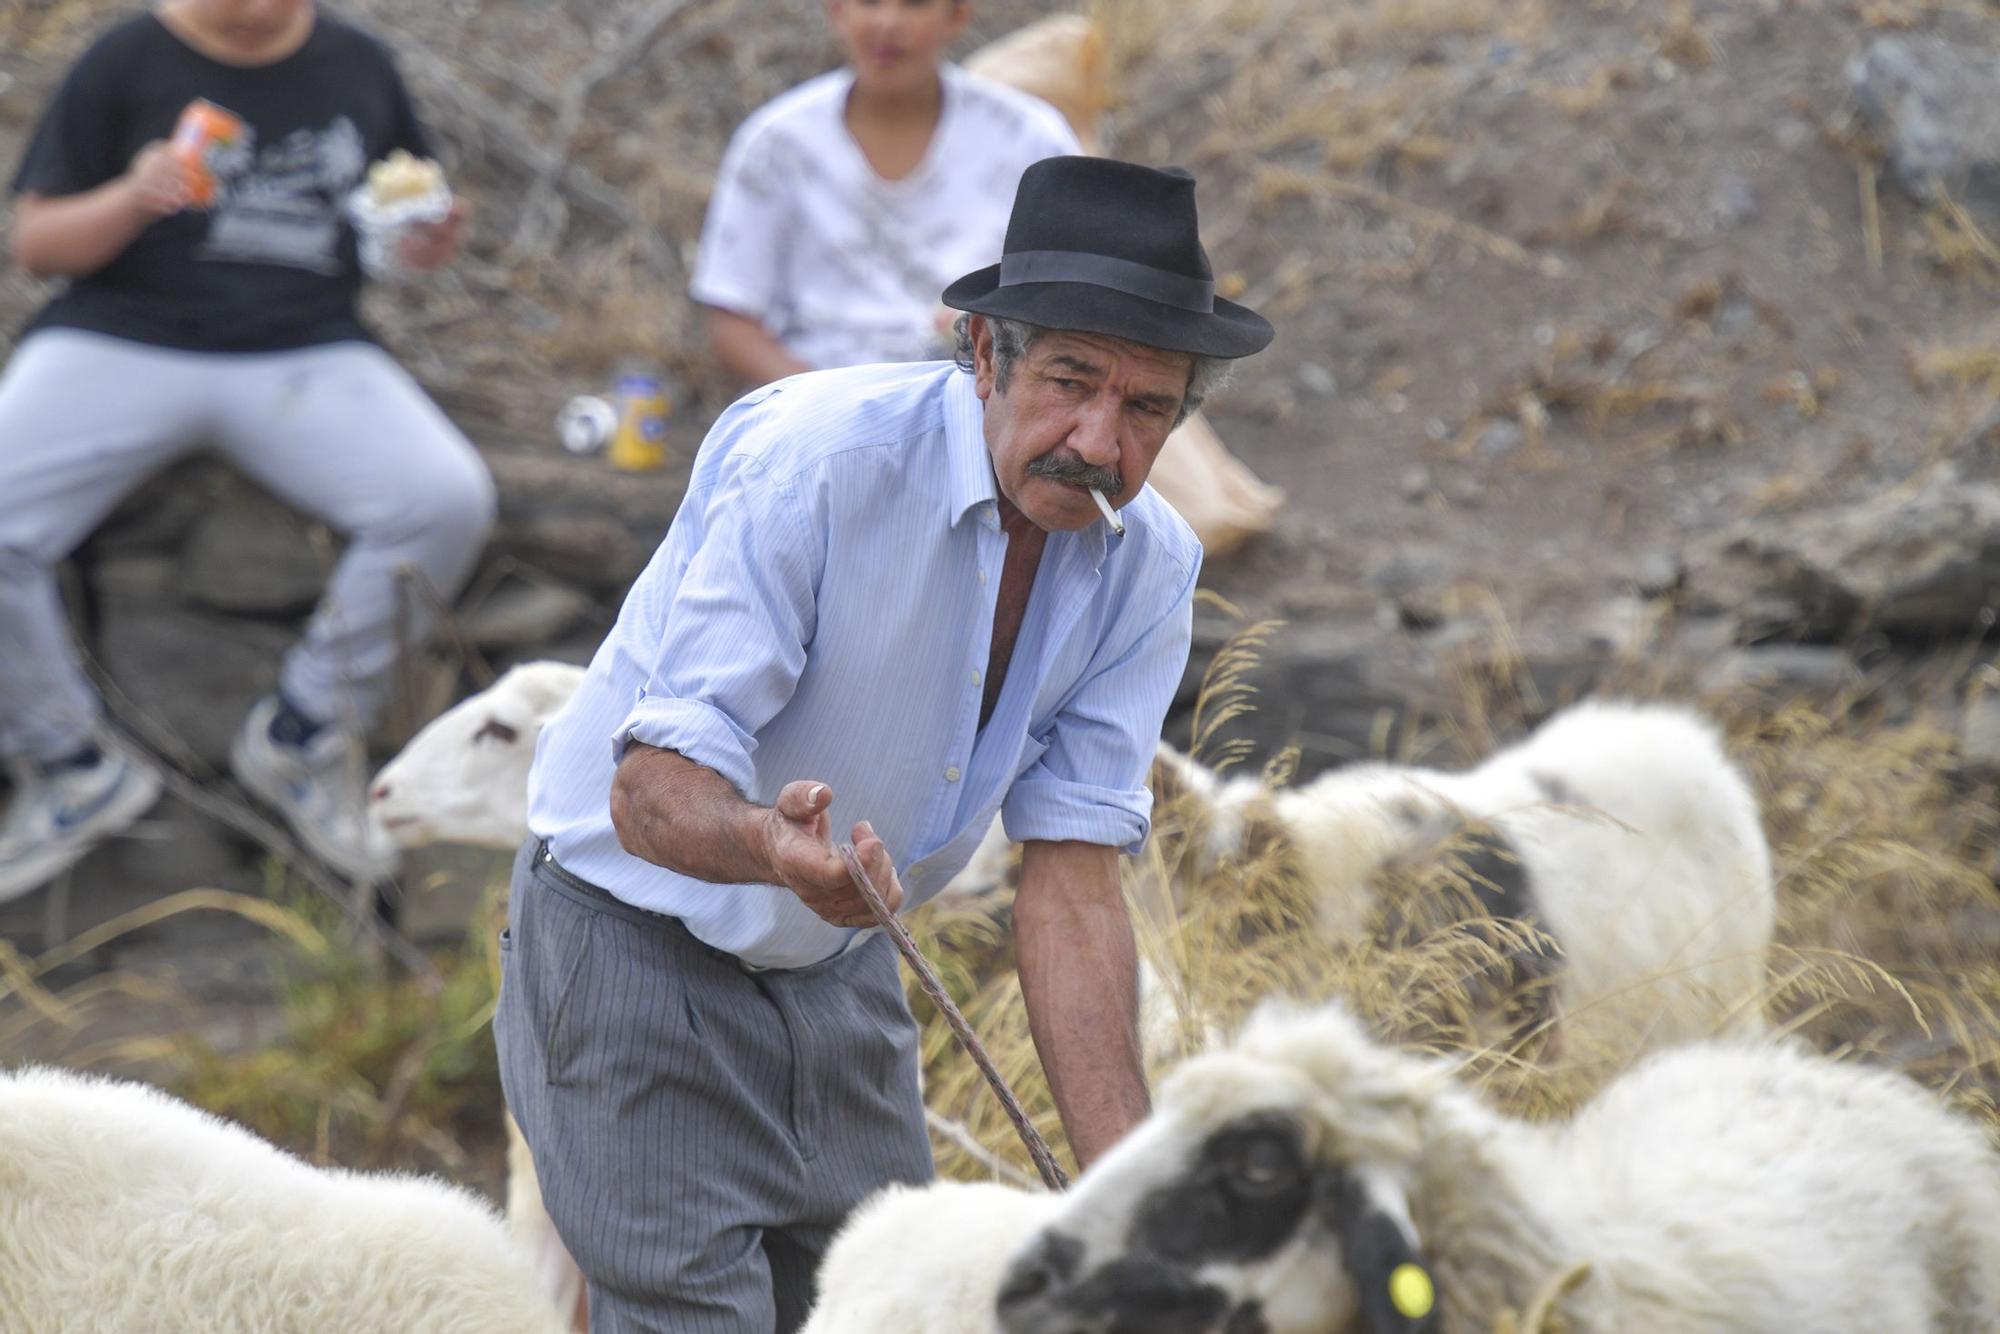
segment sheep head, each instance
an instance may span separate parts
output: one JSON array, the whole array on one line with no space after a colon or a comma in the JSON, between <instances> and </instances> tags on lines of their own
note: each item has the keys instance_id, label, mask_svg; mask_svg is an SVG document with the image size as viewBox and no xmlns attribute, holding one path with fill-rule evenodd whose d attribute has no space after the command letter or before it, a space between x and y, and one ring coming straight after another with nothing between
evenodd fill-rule
<instances>
[{"instance_id":1,"label":"sheep head","mask_svg":"<svg viewBox=\"0 0 2000 1334\"><path fill-rule=\"evenodd\" d=\"M1412 1334L1435 1329L1435 1295L1410 1212L1406 1184L1416 1176L1421 1111L1445 1072L1374 1044L1346 1012L1330 1008L1304 1013L1261 1011L1232 1049L1188 1061L1164 1084L1154 1114L1082 1177L1051 1221L1016 1257L998 1295L997 1312L1006 1334L1326 1334L1331 1331Z\"/></svg>"},{"instance_id":2,"label":"sheep head","mask_svg":"<svg viewBox=\"0 0 2000 1334\"><path fill-rule=\"evenodd\" d=\"M434 842L451 842L515 849L527 834L527 782L540 732L571 698L585 669L558 662L531 662L514 667L487 689L455 705L428 724L382 769L371 786L371 814L406 849Z\"/></svg>"}]
</instances>

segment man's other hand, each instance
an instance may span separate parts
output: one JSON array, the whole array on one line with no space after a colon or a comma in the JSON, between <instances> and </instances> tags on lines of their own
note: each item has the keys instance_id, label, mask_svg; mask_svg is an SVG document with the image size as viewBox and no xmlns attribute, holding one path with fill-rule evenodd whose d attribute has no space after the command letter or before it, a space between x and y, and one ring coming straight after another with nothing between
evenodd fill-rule
<instances>
[{"instance_id":1,"label":"man's other hand","mask_svg":"<svg viewBox=\"0 0 2000 1334\"><path fill-rule=\"evenodd\" d=\"M840 927L876 926L876 918L851 880L845 864L831 840L829 809L834 795L825 783L798 780L781 789L765 830L765 854L772 871L772 882L786 886L821 919ZM890 911L895 911L903 901L900 883L885 845L865 820L852 827L851 836L858 858Z\"/></svg>"}]
</instances>

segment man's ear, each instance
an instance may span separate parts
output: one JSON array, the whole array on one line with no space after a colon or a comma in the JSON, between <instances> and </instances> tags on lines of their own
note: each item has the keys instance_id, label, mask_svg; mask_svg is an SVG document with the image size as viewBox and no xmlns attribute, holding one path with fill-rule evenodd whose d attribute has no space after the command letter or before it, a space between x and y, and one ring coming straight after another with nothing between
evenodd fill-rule
<instances>
[{"instance_id":1,"label":"man's ear","mask_svg":"<svg viewBox=\"0 0 2000 1334\"><path fill-rule=\"evenodd\" d=\"M975 313L970 316L969 331L971 339L976 392L982 401L987 400L994 391L996 379L992 331L985 317Z\"/></svg>"},{"instance_id":2,"label":"man's ear","mask_svg":"<svg viewBox=\"0 0 2000 1334\"><path fill-rule=\"evenodd\" d=\"M1369 1334L1432 1334L1439 1327L1438 1304L1440 1299L1430 1267L1421 1252L1403 1193L1386 1175L1335 1167L1321 1172L1316 1197L1323 1218L1338 1234L1342 1261L1357 1292L1363 1327Z\"/></svg>"}]
</instances>

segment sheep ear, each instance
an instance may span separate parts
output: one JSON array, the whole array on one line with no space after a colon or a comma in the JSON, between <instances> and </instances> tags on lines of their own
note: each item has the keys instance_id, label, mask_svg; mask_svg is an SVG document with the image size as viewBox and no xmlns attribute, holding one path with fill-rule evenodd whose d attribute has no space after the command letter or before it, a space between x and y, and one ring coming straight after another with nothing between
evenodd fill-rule
<instances>
[{"instance_id":1,"label":"sheep ear","mask_svg":"<svg viewBox=\"0 0 2000 1334\"><path fill-rule=\"evenodd\" d=\"M538 730L552 719L569 702L584 672L565 664L535 662L517 665L507 675L515 678L512 689L526 704L530 712L530 726Z\"/></svg>"},{"instance_id":2,"label":"sheep ear","mask_svg":"<svg viewBox=\"0 0 2000 1334\"><path fill-rule=\"evenodd\" d=\"M1430 1267L1421 1252L1402 1192L1384 1176L1332 1167L1322 1174L1319 1191L1323 1215L1340 1239L1342 1261L1357 1292L1363 1329L1369 1334L1432 1334L1438 1327L1439 1296Z\"/></svg>"}]
</instances>

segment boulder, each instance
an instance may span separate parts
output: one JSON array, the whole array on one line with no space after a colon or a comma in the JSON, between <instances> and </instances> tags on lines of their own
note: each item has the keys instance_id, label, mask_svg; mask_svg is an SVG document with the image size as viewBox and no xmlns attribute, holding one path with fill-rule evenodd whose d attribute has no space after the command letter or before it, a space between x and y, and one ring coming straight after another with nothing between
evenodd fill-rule
<instances>
[{"instance_id":1,"label":"boulder","mask_svg":"<svg viewBox=\"0 0 2000 1334\"><path fill-rule=\"evenodd\" d=\"M245 615L302 616L318 601L335 555L333 538L325 529L269 497L247 491L208 510L196 524L180 554L178 577L179 595L194 605L221 612Z\"/></svg>"},{"instance_id":2,"label":"boulder","mask_svg":"<svg viewBox=\"0 0 2000 1334\"><path fill-rule=\"evenodd\" d=\"M486 458L500 489L499 519L488 552L511 556L595 595L618 598L651 558L676 514L684 489L684 479L678 471L628 472L614 470L598 458L580 459L566 455L489 451Z\"/></svg>"},{"instance_id":3,"label":"boulder","mask_svg":"<svg viewBox=\"0 0 2000 1334\"><path fill-rule=\"evenodd\" d=\"M1850 504L1783 521L1763 517L1738 523L1700 546L1689 558L1688 604L1693 610L1730 612L1742 619L1741 642L1780 637L1811 642L1833 642L1867 629L1898 638L1923 640L1964 636L1990 626L2000 599L2000 484L1966 480L1946 466L1921 483L1909 483Z\"/></svg>"},{"instance_id":4,"label":"boulder","mask_svg":"<svg viewBox=\"0 0 2000 1334\"><path fill-rule=\"evenodd\" d=\"M1932 202L1941 187L1957 198L2000 209L2000 76L2000 51L1953 43L1940 36L1886 36L1877 38L1849 62L1846 76L1860 119L1882 138L1892 178L1919 201Z\"/></svg>"}]
</instances>

